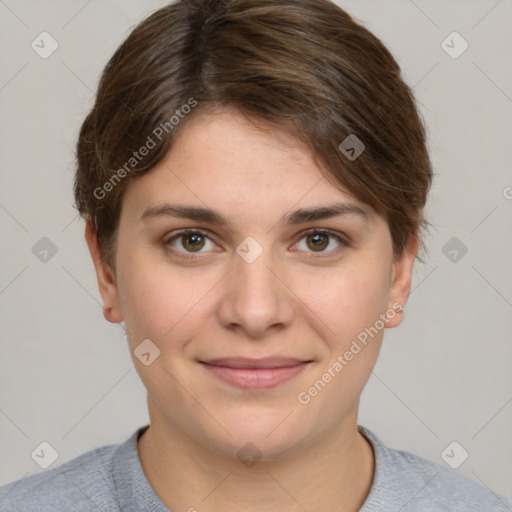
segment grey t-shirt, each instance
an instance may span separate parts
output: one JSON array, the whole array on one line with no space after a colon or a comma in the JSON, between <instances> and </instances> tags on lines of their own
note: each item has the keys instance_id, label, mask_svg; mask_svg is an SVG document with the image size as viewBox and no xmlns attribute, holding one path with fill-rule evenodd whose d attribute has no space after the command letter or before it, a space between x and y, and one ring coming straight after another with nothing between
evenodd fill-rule
<instances>
[{"instance_id":1,"label":"grey t-shirt","mask_svg":"<svg viewBox=\"0 0 512 512\"><path fill-rule=\"evenodd\" d=\"M169 512L152 488L143 471L137 451L137 439L148 426L137 429L124 443L103 446L87 452L59 466L0 487L0 512L99 512L139 512L143 511L160 512ZM370 492L359 512L512 512L512 501L493 492L451 469L426 460L411 453L388 448L369 430L359 425L359 430L372 444L375 455L375 473ZM190 505L200 511L200 503L195 504L192 499Z\"/></svg>"}]
</instances>

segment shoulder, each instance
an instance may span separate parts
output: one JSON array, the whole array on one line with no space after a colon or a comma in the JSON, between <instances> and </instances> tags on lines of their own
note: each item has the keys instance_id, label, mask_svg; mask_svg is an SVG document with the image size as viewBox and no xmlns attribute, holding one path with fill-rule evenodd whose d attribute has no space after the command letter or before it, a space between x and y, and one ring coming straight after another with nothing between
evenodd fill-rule
<instances>
[{"instance_id":1,"label":"shoulder","mask_svg":"<svg viewBox=\"0 0 512 512\"><path fill-rule=\"evenodd\" d=\"M0 512L39 512L69 510L91 511L104 510L118 510L115 495L114 468L115 454L120 445L113 444L99 447L83 454L57 467L15 481L0 487Z\"/></svg>"},{"instance_id":2,"label":"shoulder","mask_svg":"<svg viewBox=\"0 0 512 512\"><path fill-rule=\"evenodd\" d=\"M371 442L375 454L376 462L374 481L361 512L370 512L381 510L383 503L390 507L396 506L404 512L429 511L448 512L512 512L512 501L495 493L486 487L452 469L428 460L407 451L391 449L384 445L374 433L363 427L359 427L360 432ZM375 506L380 502L379 509Z\"/></svg>"}]
</instances>

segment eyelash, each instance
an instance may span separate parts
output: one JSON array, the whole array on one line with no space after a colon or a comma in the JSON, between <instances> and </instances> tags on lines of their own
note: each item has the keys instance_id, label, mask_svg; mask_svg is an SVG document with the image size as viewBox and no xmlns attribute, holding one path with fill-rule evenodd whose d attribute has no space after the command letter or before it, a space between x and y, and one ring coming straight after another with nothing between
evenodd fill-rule
<instances>
[{"instance_id":1,"label":"eyelash","mask_svg":"<svg viewBox=\"0 0 512 512\"><path fill-rule=\"evenodd\" d=\"M207 238L213 242L208 233L198 229L186 229L179 231L165 241L164 245L169 248L168 250L179 257L186 259L193 260L201 258L200 253L193 254L177 250L170 245L175 240L186 235L190 235L197 234ZM314 228L302 232L298 235L300 236L297 243L307 236L317 234L327 235L333 238L340 243L342 247L329 251L325 251L329 254L350 246L349 241L338 234L337 233L327 229ZM306 258L315 259L319 257L321 258L326 256L320 256L324 253L322 251L317 253L312 253L319 256L306 256Z\"/></svg>"}]
</instances>

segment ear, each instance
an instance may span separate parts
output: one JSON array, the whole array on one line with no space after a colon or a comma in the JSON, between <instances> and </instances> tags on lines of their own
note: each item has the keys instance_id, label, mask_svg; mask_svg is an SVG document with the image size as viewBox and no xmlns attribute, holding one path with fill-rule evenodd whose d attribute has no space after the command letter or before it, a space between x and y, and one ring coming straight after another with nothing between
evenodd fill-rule
<instances>
[{"instance_id":1,"label":"ear","mask_svg":"<svg viewBox=\"0 0 512 512\"><path fill-rule=\"evenodd\" d=\"M108 266L103 260L98 243L96 232L94 228L90 222L86 222L85 235L86 240L95 268L97 278L98 286L104 305L103 311L105 319L112 323L118 323L123 321L122 313L120 308L117 285L112 272Z\"/></svg>"},{"instance_id":2,"label":"ear","mask_svg":"<svg viewBox=\"0 0 512 512\"><path fill-rule=\"evenodd\" d=\"M409 296L412 279L412 272L418 248L418 240L416 235L411 235L401 255L395 257L392 266L392 272L389 296L388 308L396 311L399 303L402 309L404 308ZM386 323L386 327L390 328L399 326L403 319L403 312L398 313Z\"/></svg>"}]
</instances>

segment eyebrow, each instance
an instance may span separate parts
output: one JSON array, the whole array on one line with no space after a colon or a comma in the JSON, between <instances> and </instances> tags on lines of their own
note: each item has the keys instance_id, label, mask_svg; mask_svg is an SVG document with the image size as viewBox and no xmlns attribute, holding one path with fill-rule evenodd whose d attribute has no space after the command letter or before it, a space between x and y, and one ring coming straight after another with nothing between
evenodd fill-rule
<instances>
[{"instance_id":1,"label":"eyebrow","mask_svg":"<svg viewBox=\"0 0 512 512\"><path fill-rule=\"evenodd\" d=\"M148 207L141 216L141 221L147 221L151 219L166 216L191 220L208 224L222 226L232 230L231 223L220 213L210 208L193 206L179 205L172 205L167 203ZM282 224L289 226L300 224L309 221L314 221L332 218L338 216L354 216L358 217L365 222L368 222L368 214L361 208L355 205L346 203L337 203L331 205L299 209L285 215Z\"/></svg>"}]
</instances>

